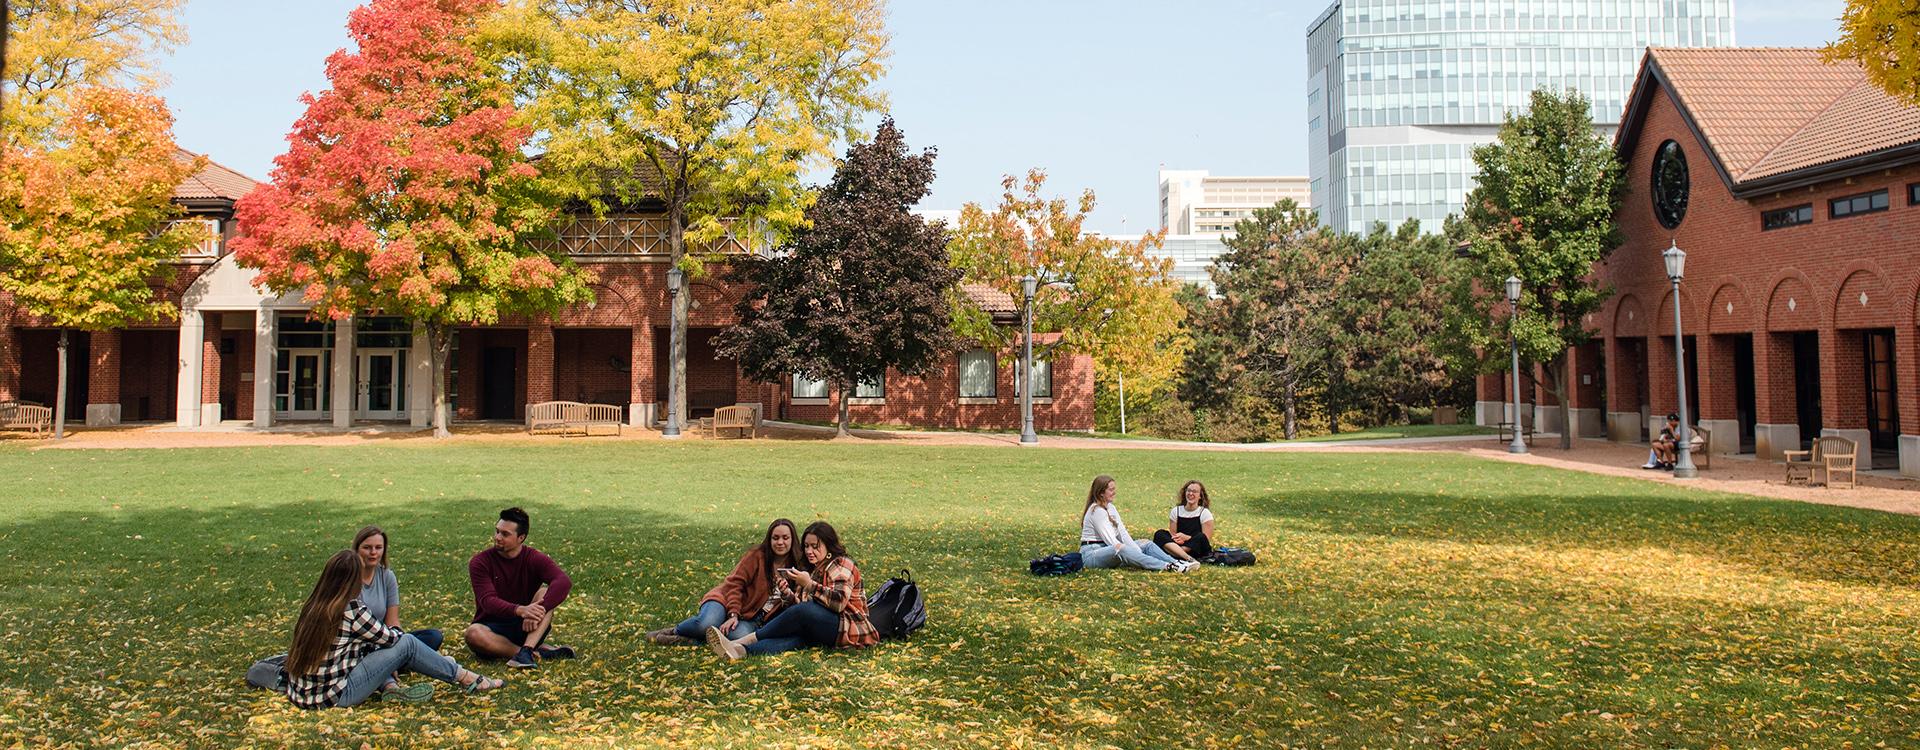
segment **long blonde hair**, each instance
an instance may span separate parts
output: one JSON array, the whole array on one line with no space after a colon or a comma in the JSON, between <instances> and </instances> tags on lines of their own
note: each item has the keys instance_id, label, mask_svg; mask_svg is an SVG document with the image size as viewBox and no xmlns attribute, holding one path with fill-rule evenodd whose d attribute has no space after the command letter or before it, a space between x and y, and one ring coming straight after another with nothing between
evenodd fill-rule
<instances>
[{"instance_id":1,"label":"long blonde hair","mask_svg":"<svg viewBox=\"0 0 1920 750\"><path fill-rule=\"evenodd\" d=\"M304 676L319 668L340 627L345 609L359 593L362 562L355 550L341 550L330 558L303 607L295 626L285 668L289 675Z\"/></svg>"}]
</instances>

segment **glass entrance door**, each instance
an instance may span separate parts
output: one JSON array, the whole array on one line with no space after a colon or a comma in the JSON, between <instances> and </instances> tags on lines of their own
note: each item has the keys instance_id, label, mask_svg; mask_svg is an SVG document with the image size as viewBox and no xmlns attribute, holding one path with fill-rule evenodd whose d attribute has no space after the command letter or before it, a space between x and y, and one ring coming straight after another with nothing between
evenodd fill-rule
<instances>
[{"instance_id":1,"label":"glass entrance door","mask_svg":"<svg viewBox=\"0 0 1920 750\"><path fill-rule=\"evenodd\" d=\"M363 350L357 354L356 403L356 418L372 420L397 420L407 418L405 361L407 350Z\"/></svg>"},{"instance_id":2,"label":"glass entrance door","mask_svg":"<svg viewBox=\"0 0 1920 750\"><path fill-rule=\"evenodd\" d=\"M1875 464L1886 462L1897 466L1900 429L1896 396L1895 367L1895 332L1889 329L1864 332L1864 345L1868 428L1871 446L1876 453Z\"/></svg>"},{"instance_id":3,"label":"glass entrance door","mask_svg":"<svg viewBox=\"0 0 1920 750\"><path fill-rule=\"evenodd\" d=\"M275 392L274 410L278 419L305 420L317 420L329 418L330 390L331 350L282 350L276 353Z\"/></svg>"}]
</instances>

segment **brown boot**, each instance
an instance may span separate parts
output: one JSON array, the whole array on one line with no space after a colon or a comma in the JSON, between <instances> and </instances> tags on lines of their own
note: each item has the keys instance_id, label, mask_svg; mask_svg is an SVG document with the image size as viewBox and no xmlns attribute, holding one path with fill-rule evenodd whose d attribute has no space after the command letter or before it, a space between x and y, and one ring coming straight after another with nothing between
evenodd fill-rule
<instances>
[{"instance_id":1,"label":"brown boot","mask_svg":"<svg viewBox=\"0 0 1920 750\"><path fill-rule=\"evenodd\" d=\"M674 627L669 627L649 632L645 636L647 640L657 645L695 645L700 641L685 638L677 634Z\"/></svg>"}]
</instances>

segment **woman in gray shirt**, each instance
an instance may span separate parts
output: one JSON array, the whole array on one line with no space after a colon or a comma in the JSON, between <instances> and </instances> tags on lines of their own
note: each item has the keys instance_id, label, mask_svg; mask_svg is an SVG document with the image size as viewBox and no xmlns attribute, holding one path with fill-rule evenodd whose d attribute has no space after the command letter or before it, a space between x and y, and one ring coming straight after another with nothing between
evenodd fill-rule
<instances>
[{"instance_id":1,"label":"woman in gray shirt","mask_svg":"<svg viewBox=\"0 0 1920 750\"><path fill-rule=\"evenodd\" d=\"M370 525L361 529L355 536L352 547L363 563L359 598L376 620L390 627L400 628L399 595L396 576L388 565L388 536L381 527ZM429 629L410 631L412 635L429 649L438 652L445 639L441 629ZM384 689L398 689L398 683L390 681Z\"/></svg>"}]
</instances>

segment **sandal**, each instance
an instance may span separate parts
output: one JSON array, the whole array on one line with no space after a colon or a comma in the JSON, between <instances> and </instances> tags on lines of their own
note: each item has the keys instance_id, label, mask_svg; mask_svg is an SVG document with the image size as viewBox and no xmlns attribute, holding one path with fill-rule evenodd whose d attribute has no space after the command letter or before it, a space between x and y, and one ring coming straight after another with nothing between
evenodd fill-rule
<instances>
[{"instance_id":1,"label":"sandal","mask_svg":"<svg viewBox=\"0 0 1920 750\"><path fill-rule=\"evenodd\" d=\"M475 680L462 686L467 693L476 693L494 690L505 686L504 680L488 677L475 673Z\"/></svg>"}]
</instances>

